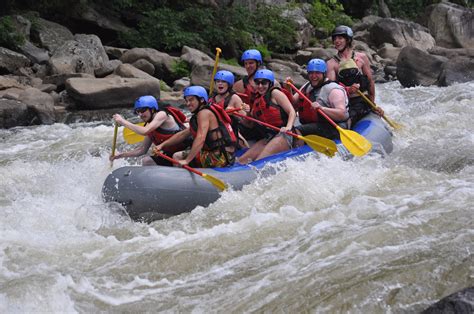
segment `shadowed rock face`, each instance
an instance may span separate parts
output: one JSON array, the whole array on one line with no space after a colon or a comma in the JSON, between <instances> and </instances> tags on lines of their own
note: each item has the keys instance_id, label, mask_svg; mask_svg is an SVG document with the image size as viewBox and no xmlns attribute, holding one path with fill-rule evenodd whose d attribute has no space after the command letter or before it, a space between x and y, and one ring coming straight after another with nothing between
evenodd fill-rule
<instances>
[{"instance_id":1,"label":"shadowed rock face","mask_svg":"<svg viewBox=\"0 0 474 314\"><path fill-rule=\"evenodd\" d=\"M421 313L424 314L445 314L449 313L464 314L470 314L474 313L474 287L470 287L463 290L459 291L444 298L432 305Z\"/></svg>"}]
</instances>

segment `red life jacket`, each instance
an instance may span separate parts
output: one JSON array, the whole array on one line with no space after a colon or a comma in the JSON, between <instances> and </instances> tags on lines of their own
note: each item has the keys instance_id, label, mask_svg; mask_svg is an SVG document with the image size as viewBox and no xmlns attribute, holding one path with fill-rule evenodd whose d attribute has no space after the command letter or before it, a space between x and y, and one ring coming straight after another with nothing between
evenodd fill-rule
<instances>
[{"instance_id":1,"label":"red life jacket","mask_svg":"<svg viewBox=\"0 0 474 314\"><path fill-rule=\"evenodd\" d=\"M268 90L266 94L261 96L255 100L252 106L251 110L251 114L254 118L266 123L270 124L276 127L282 127L287 125L288 119L288 115L281 106L272 102L271 99L271 94L274 89L277 89L281 91L281 89L277 87L273 87Z\"/></svg>"},{"instance_id":2,"label":"red life jacket","mask_svg":"<svg viewBox=\"0 0 474 314\"><path fill-rule=\"evenodd\" d=\"M171 115L180 128L177 130L171 130L163 129L161 126L149 133L147 135L156 146L168 139L175 134L185 129L184 123L186 120L186 116L178 109L171 106L167 106L162 109L168 116ZM182 150L186 148L186 143L179 143L179 144L171 146L166 147L163 149L165 152L172 153Z\"/></svg>"},{"instance_id":3,"label":"red life jacket","mask_svg":"<svg viewBox=\"0 0 474 314\"><path fill-rule=\"evenodd\" d=\"M205 141L205 150L214 150L218 148L223 149L231 146L236 147L237 143L237 138L231 125L231 119L222 107L214 105L206 105L201 107L192 115L190 122L190 130L194 139L196 137L198 128L197 117L199 111L206 109L210 110L214 114L216 118L218 123L218 127L212 130L208 131ZM212 134L220 131L220 138L214 139L213 138Z\"/></svg>"},{"instance_id":4,"label":"red life jacket","mask_svg":"<svg viewBox=\"0 0 474 314\"><path fill-rule=\"evenodd\" d=\"M251 104L255 101L254 100L258 97L258 94L256 88L250 83L249 78L248 76L244 76L242 80L243 81L244 89L244 95L239 95L242 99L244 103ZM246 95L247 97L243 96Z\"/></svg>"},{"instance_id":5,"label":"red life jacket","mask_svg":"<svg viewBox=\"0 0 474 314\"><path fill-rule=\"evenodd\" d=\"M319 118L317 110L313 109L310 103L303 99L303 97L299 97L298 103L295 105L295 109L298 113L301 124L306 124L310 123L317 122ZM308 81L307 83L302 86L301 90L307 98L314 102L317 99L318 95L316 92L320 90L312 87Z\"/></svg>"},{"instance_id":6,"label":"red life jacket","mask_svg":"<svg viewBox=\"0 0 474 314\"><path fill-rule=\"evenodd\" d=\"M209 99L209 104L212 105L216 105L221 107L225 109L227 109L229 103L234 93L234 92L231 91L227 97L223 98L218 102L216 102L216 95L215 95Z\"/></svg>"}]
</instances>

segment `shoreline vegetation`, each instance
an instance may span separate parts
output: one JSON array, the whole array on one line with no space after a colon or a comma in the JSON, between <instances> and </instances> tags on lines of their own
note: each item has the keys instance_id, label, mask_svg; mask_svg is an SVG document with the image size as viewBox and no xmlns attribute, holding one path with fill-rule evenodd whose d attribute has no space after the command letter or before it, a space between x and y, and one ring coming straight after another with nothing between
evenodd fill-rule
<instances>
[{"instance_id":1,"label":"shoreline vegetation","mask_svg":"<svg viewBox=\"0 0 474 314\"><path fill-rule=\"evenodd\" d=\"M250 48L256 48L262 53L266 67L272 70L280 81L289 76L293 77L297 86L305 80L305 64L312 58L330 59L335 53L329 35L334 26L344 24L353 27L355 49L368 55L377 84L398 79L402 86L431 85L445 86L474 79L473 75L474 37L467 21L472 21L474 15L472 5L461 0L456 4L429 0L407 1L365 1L354 4L349 1L281 1L269 6L256 1L249 4L245 1L143 1L125 0L103 1L19 1L6 0L0 12L0 115L0 127L5 128L42 124L99 120L108 114L107 110L129 108L134 99L144 94L154 95L162 101L177 106L182 104L181 90L190 84L208 87L216 46L222 50L219 68L233 72L238 78L246 74L238 61L242 52ZM461 21L460 25L448 25L451 20Z\"/></svg>"}]
</instances>

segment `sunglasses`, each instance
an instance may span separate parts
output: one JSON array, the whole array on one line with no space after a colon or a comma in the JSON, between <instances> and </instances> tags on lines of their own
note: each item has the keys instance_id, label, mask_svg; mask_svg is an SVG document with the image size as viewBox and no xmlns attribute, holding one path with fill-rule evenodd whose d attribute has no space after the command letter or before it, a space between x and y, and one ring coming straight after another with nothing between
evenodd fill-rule
<instances>
[{"instance_id":1,"label":"sunglasses","mask_svg":"<svg viewBox=\"0 0 474 314\"><path fill-rule=\"evenodd\" d=\"M261 79L257 79L259 80L254 80L254 81L256 85L256 86L261 85L263 85L264 86L269 84L270 82L269 80Z\"/></svg>"},{"instance_id":2,"label":"sunglasses","mask_svg":"<svg viewBox=\"0 0 474 314\"><path fill-rule=\"evenodd\" d=\"M138 114L146 112L149 108L144 107L142 108L138 108L134 110L135 114Z\"/></svg>"}]
</instances>

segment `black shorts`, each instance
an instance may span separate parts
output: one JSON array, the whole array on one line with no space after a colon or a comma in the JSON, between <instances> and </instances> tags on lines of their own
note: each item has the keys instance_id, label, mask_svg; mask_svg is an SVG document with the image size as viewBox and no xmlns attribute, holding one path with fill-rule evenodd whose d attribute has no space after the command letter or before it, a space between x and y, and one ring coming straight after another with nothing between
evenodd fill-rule
<instances>
[{"instance_id":1,"label":"black shorts","mask_svg":"<svg viewBox=\"0 0 474 314\"><path fill-rule=\"evenodd\" d=\"M151 155L150 157L154 160L157 165L164 166L173 166L173 163L159 156L157 156ZM172 156L173 154L168 152L164 152L162 153L172 158Z\"/></svg>"},{"instance_id":2,"label":"black shorts","mask_svg":"<svg viewBox=\"0 0 474 314\"><path fill-rule=\"evenodd\" d=\"M252 128L249 128L241 124L239 124L238 129L240 134L248 141L257 141L261 139L265 138L265 132L266 128L265 128L260 125L256 125Z\"/></svg>"},{"instance_id":3,"label":"black shorts","mask_svg":"<svg viewBox=\"0 0 474 314\"><path fill-rule=\"evenodd\" d=\"M340 139L340 135L338 130L327 121L318 121L318 122L299 125L295 128L304 136L313 134L324 137L332 140L336 140Z\"/></svg>"}]
</instances>

